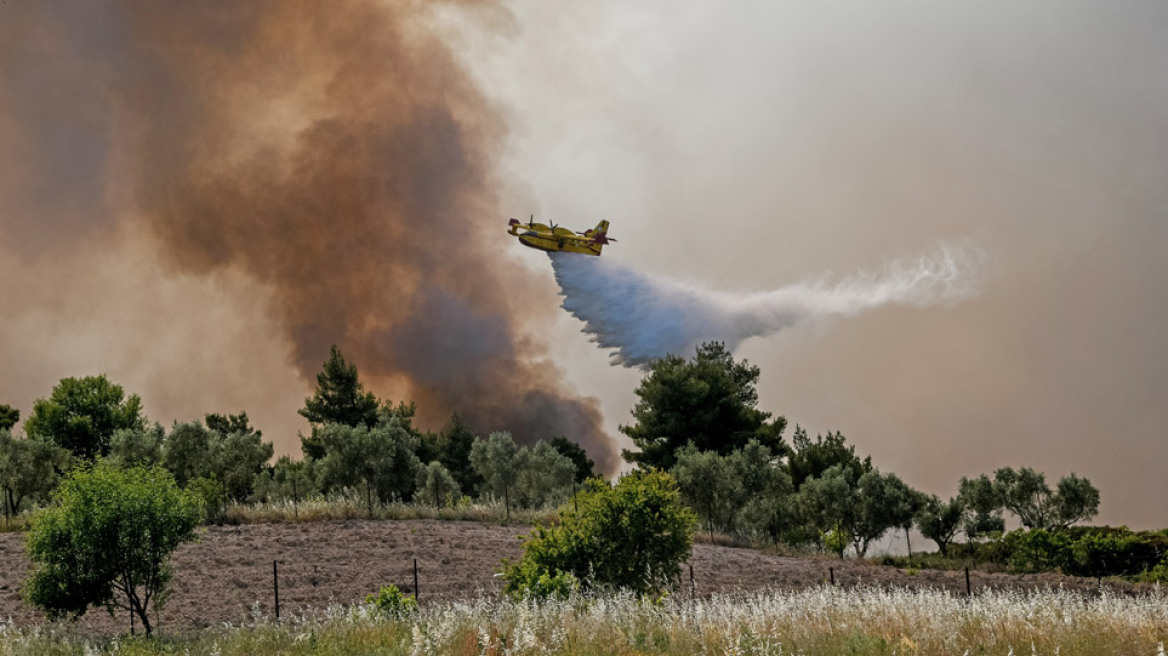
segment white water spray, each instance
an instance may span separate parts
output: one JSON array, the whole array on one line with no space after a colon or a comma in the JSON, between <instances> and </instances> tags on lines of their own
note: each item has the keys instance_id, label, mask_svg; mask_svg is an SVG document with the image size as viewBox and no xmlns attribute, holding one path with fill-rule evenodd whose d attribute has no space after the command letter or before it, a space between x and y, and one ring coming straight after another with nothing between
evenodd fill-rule
<instances>
[{"instance_id":1,"label":"white water spray","mask_svg":"<svg viewBox=\"0 0 1168 656\"><path fill-rule=\"evenodd\" d=\"M562 307L585 324L583 329L601 348L610 349L613 364L645 367L653 360L669 354L688 356L698 344L707 341L723 341L731 351L747 338L770 335L805 320L833 316L850 316L884 305L922 306L953 303L977 292L983 279L985 254L972 243L944 244L926 255L895 260L876 272L861 272L833 283L828 280L796 283L770 292L741 293L723 292L638 271L632 267L612 260L559 253L549 253L563 299Z\"/></svg>"}]
</instances>

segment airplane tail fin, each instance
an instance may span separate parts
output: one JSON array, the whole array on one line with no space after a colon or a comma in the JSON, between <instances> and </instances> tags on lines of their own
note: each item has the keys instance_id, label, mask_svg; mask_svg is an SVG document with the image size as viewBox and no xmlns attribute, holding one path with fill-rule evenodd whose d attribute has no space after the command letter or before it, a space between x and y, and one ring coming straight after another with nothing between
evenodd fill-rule
<instances>
[{"instance_id":1,"label":"airplane tail fin","mask_svg":"<svg viewBox=\"0 0 1168 656\"><path fill-rule=\"evenodd\" d=\"M593 243L603 246L611 242L615 242L617 240L606 237L609 226L609 222L606 220L601 220L594 229L588 230L585 234L586 237L590 237Z\"/></svg>"}]
</instances>

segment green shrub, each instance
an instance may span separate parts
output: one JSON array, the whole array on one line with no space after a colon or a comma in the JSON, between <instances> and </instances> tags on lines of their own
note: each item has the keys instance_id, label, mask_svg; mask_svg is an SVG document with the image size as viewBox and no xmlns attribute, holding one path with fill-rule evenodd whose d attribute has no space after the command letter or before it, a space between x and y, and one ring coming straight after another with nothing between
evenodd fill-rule
<instances>
[{"instance_id":1,"label":"green shrub","mask_svg":"<svg viewBox=\"0 0 1168 656\"><path fill-rule=\"evenodd\" d=\"M399 619L416 611L418 607L418 603L415 597L406 595L394 585L382 586L377 594L371 594L366 597L366 602L381 612L395 619Z\"/></svg>"},{"instance_id":2,"label":"green shrub","mask_svg":"<svg viewBox=\"0 0 1168 656\"><path fill-rule=\"evenodd\" d=\"M621 478L614 487L600 479L590 479L576 500L577 509L567 505L560 513L560 524L550 528L539 527L524 541L524 554L518 562L503 561L503 574L507 582L505 591L514 598L542 594L549 589L556 591L572 584L571 576L580 586L625 589L644 594L660 591L679 577L681 564L689 557L696 521L694 513L682 504L676 481L663 471L636 471Z\"/></svg>"},{"instance_id":3,"label":"green shrub","mask_svg":"<svg viewBox=\"0 0 1168 656\"><path fill-rule=\"evenodd\" d=\"M1108 576L1137 574L1155 565L1154 551L1137 534L1125 533L1089 533L1082 536L1071 545L1071 557L1063 570L1068 574L1079 576L1102 578Z\"/></svg>"},{"instance_id":4,"label":"green shrub","mask_svg":"<svg viewBox=\"0 0 1168 656\"><path fill-rule=\"evenodd\" d=\"M1033 573L1065 569L1073 559L1071 549L1072 541L1063 533L1039 529L1024 531L1015 531L1007 535L1003 541L1012 545L1009 563L1011 570L1018 573Z\"/></svg>"},{"instance_id":5,"label":"green shrub","mask_svg":"<svg viewBox=\"0 0 1168 656\"><path fill-rule=\"evenodd\" d=\"M1142 582L1151 583L1168 584L1168 555L1163 560L1154 567L1134 577L1135 581Z\"/></svg>"},{"instance_id":6,"label":"green shrub","mask_svg":"<svg viewBox=\"0 0 1168 656\"><path fill-rule=\"evenodd\" d=\"M842 559L845 552L852 542L852 536L848 531L837 524L836 528L823 533L821 538L824 546L827 550L835 554Z\"/></svg>"},{"instance_id":7,"label":"green shrub","mask_svg":"<svg viewBox=\"0 0 1168 656\"><path fill-rule=\"evenodd\" d=\"M203 521L208 524L222 524L225 518L226 510L226 499L224 493L224 487L214 478L201 477L190 480L184 488L200 500L203 508Z\"/></svg>"}]
</instances>

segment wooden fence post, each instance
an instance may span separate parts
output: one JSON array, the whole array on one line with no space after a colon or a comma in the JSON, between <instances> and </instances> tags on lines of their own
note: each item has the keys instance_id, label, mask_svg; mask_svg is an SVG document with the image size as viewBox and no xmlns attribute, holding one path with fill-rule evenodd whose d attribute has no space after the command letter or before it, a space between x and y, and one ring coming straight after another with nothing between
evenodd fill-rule
<instances>
[{"instance_id":1,"label":"wooden fence post","mask_svg":"<svg viewBox=\"0 0 1168 656\"><path fill-rule=\"evenodd\" d=\"M279 589L278 588L278 570L277 561L273 559L273 582L275 606L275 617L278 624L280 620Z\"/></svg>"}]
</instances>

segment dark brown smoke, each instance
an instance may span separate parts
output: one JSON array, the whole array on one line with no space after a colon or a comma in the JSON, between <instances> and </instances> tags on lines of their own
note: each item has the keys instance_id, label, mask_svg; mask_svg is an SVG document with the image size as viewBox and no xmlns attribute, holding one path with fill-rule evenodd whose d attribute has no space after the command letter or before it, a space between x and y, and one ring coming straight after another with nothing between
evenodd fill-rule
<instances>
[{"instance_id":1,"label":"dark brown smoke","mask_svg":"<svg viewBox=\"0 0 1168 656\"><path fill-rule=\"evenodd\" d=\"M23 177L0 192L39 218L39 226L6 217L0 231L27 251L48 251L132 215L133 226L151 237L173 273L189 275L243 274L264 286L298 372L310 381L335 342L375 388L418 402L421 423L435 426L456 411L480 431L511 430L522 442L562 434L581 442L603 469L612 472L619 463L594 400L572 395L533 332L556 306L549 289L504 274L498 252L507 246L491 167L506 134L505 122L468 76L436 27L435 3L390 0L292 1L251 2L77 2L49 6L21 4L10 12L0 80L0 106L9 112L0 129L35 156ZM477 11L503 11L486 2L466 2Z\"/></svg>"}]
</instances>

